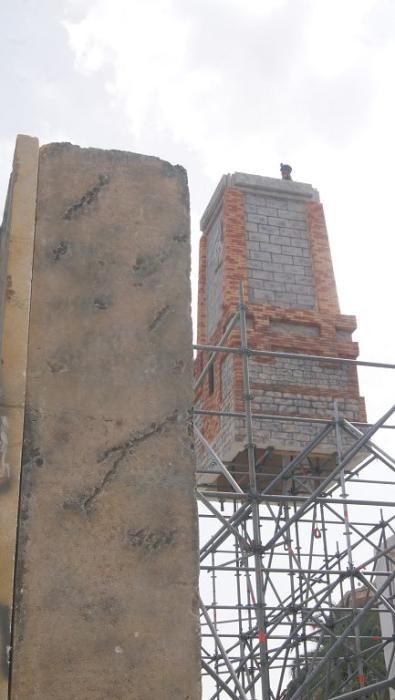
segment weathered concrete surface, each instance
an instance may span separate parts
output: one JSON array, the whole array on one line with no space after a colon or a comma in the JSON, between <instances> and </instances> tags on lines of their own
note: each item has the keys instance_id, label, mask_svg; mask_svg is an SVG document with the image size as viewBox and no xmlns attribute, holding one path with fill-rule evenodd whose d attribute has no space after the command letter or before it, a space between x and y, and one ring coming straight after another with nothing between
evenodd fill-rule
<instances>
[{"instance_id":1,"label":"weathered concrete surface","mask_svg":"<svg viewBox=\"0 0 395 700\"><path fill-rule=\"evenodd\" d=\"M1 567L0 584L0 700L8 699L8 682L11 612L13 596L14 571L24 417L26 372L31 283L38 170L38 140L33 138L19 135L16 144L13 167L0 237L0 344L1 348L0 381L0 560Z\"/></svg>"},{"instance_id":2,"label":"weathered concrete surface","mask_svg":"<svg viewBox=\"0 0 395 700\"><path fill-rule=\"evenodd\" d=\"M188 189L184 170L159 160L128 153L82 149L66 144L52 144L40 150L38 201L29 342L26 413L11 696L13 700L196 700L200 697L199 642L196 609L197 560L197 525L194 495L194 467L186 416L191 403L191 344Z\"/></svg>"}]
</instances>

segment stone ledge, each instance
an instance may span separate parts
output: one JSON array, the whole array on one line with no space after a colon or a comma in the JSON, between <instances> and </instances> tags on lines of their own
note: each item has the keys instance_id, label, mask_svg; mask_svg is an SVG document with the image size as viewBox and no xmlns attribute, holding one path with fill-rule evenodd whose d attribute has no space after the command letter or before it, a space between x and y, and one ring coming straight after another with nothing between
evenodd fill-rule
<instances>
[{"instance_id":1,"label":"stone ledge","mask_svg":"<svg viewBox=\"0 0 395 700\"><path fill-rule=\"evenodd\" d=\"M224 191L226 187L235 187L250 192L258 192L279 197L293 198L300 201L313 202L320 202L318 190L314 189L311 184L291 181L251 174L236 172L232 174L223 175L218 184L201 218L201 227L202 231L206 230L213 216L217 214L218 208Z\"/></svg>"}]
</instances>

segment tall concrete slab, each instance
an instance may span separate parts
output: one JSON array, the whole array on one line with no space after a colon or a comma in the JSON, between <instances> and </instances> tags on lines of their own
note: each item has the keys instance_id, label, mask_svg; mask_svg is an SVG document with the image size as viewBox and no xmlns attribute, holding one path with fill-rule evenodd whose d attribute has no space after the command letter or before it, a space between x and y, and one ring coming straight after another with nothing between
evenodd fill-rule
<instances>
[{"instance_id":1,"label":"tall concrete slab","mask_svg":"<svg viewBox=\"0 0 395 700\"><path fill-rule=\"evenodd\" d=\"M160 160L131 153L83 149L67 144L51 144L40 149L34 260L28 350L27 388L15 600L11 700L177 700L197 700L200 696L199 642L196 600L197 573L197 523L194 493L194 466L187 418L191 402L191 327L189 273L189 217L188 190L185 171Z\"/></svg>"},{"instance_id":2,"label":"tall concrete slab","mask_svg":"<svg viewBox=\"0 0 395 700\"><path fill-rule=\"evenodd\" d=\"M32 267L36 205L39 148L37 139L19 135L16 145L13 167L3 221L0 233L0 343L1 349L0 382L0 561L1 568L0 583L0 700L8 699L9 673L9 662L11 643L11 626L20 477L25 405L25 392Z\"/></svg>"}]
</instances>

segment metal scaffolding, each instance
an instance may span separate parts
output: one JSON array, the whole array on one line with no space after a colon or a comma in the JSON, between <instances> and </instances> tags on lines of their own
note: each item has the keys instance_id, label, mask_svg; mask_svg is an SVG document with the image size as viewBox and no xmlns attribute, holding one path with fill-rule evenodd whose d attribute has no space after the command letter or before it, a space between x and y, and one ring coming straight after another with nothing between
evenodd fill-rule
<instances>
[{"instance_id":1,"label":"metal scaffolding","mask_svg":"<svg viewBox=\"0 0 395 700\"><path fill-rule=\"evenodd\" d=\"M226 491L199 486L201 586L200 590L203 696L206 700L229 697L235 700L347 700L353 698L393 698L395 685L395 512L394 507L395 459L372 440L382 428L395 428L387 422L395 411L395 404L373 424L353 423L340 414L335 401L332 419L289 416L292 421L318 424L319 433L301 452L288 460L277 474L269 475L265 487L260 490L257 476L265 468L264 457L257 460L253 429L257 421L272 420L278 416L253 413L249 360L258 355L303 359L395 369L395 365L338 358L267 351L249 347L246 310L241 288L239 308L218 345L195 345L195 349L208 352L209 358L194 387L201 385L219 353L236 353L242 358L244 411L211 411L195 408L195 422L205 415L242 419L245 430L248 486L234 475L195 425L197 441L206 452L216 472L229 483ZM304 474L303 464L329 434L333 436L337 453L322 478ZM239 327L238 347L225 345L230 333ZM273 489L281 483L281 496ZM197 470L205 473L207 468L201 465Z\"/></svg>"}]
</instances>

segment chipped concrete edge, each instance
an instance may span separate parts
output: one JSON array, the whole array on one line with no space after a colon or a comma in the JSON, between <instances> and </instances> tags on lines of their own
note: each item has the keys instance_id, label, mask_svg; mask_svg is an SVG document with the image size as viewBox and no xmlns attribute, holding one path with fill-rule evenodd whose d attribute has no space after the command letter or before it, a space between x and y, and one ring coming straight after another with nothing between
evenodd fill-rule
<instances>
[{"instance_id":1,"label":"chipped concrete edge","mask_svg":"<svg viewBox=\"0 0 395 700\"><path fill-rule=\"evenodd\" d=\"M9 668L16 543L25 405L26 377L31 287L36 211L39 153L38 139L20 134L16 142L6 215L1 235L8 237L6 248L8 257L2 271L6 278L2 286L5 296L2 326L0 330L1 355L0 414L0 559L2 565L0 584L0 700L6 700L9 695Z\"/></svg>"}]
</instances>

